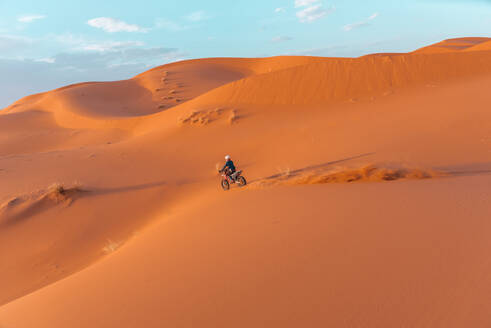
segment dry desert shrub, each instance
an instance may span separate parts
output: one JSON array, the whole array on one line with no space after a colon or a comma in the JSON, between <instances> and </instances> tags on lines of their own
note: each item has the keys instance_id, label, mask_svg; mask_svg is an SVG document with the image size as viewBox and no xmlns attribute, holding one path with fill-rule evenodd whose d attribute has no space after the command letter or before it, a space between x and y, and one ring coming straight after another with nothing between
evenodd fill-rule
<instances>
[{"instance_id":1,"label":"dry desert shrub","mask_svg":"<svg viewBox=\"0 0 491 328\"><path fill-rule=\"evenodd\" d=\"M229 124L233 124L236 123L239 117L237 113L237 110L235 109L234 108L231 112L231 113L228 119Z\"/></svg>"},{"instance_id":2,"label":"dry desert shrub","mask_svg":"<svg viewBox=\"0 0 491 328\"><path fill-rule=\"evenodd\" d=\"M103 252L106 254L108 254L112 253L121 247L122 243L118 243L111 240L112 239L107 239L107 243L106 244L103 248Z\"/></svg>"}]
</instances>

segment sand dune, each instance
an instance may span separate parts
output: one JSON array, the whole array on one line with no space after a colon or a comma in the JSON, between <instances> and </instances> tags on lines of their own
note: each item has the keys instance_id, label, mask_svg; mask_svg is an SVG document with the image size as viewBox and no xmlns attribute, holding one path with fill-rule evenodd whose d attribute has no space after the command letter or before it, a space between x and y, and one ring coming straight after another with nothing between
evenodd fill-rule
<instances>
[{"instance_id":1,"label":"sand dune","mask_svg":"<svg viewBox=\"0 0 491 328\"><path fill-rule=\"evenodd\" d=\"M421 85L427 83L440 83L455 79L487 74L491 73L491 62L488 54L474 52L466 54L450 54L426 56L420 55L376 56L353 59L334 59L319 63L315 63L240 80L222 87L203 96L199 101L207 103L244 104L297 104L321 105L341 101L353 101L375 97L381 97L401 88ZM466 60L458 59L465 56Z\"/></svg>"},{"instance_id":2,"label":"sand dune","mask_svg":"<svg viewBox=\"0 0 491 328\"><path fill-rule=\"evenodd\" d=\"M184 61L158 67L125 81L78 84L21 99L0 113L0 327L13 327L271 327L490 327L489 315L491 283L490 244L491 184L491 53L488 38L464 38L445 41L407 54L378 54L356 58L284 57L260 58L218 58ZM251 184L222 192L216 170L229 153Z\"/></svg>"}]
</instances>

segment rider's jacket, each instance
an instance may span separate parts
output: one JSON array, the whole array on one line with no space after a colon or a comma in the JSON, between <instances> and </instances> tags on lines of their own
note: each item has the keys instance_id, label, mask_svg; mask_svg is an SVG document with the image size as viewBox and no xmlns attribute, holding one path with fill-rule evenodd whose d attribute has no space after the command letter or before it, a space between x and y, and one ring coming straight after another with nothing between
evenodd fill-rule
<instances>
[{"instance_id":1,"label":"rider's jacket","mask_svg":"<svg viewBox=\"0 0 491 328\"><path fill-rule=\"evenodd\" d=\"M222 171L226 168L228 167L231 171L233 174L236 170L236 169L232 160L228 160L225 164L223 168L222 167Z\"/></svg>"}]
</instances>

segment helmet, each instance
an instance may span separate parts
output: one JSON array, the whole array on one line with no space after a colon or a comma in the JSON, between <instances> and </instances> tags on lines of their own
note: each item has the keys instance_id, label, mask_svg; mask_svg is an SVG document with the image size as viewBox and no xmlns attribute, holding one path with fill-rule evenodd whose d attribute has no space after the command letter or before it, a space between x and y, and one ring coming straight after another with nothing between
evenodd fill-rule
<instances>
[{"instance_id":1,"label":"helmet","mask_svg":"<svg viewBox=\"0 0 491 328\"><path fill-rule=\"evenodd\" d=\"M231 157L228 155L226 155L225 158L225 160L230 160Z\"/></svg>"}]
</instances>

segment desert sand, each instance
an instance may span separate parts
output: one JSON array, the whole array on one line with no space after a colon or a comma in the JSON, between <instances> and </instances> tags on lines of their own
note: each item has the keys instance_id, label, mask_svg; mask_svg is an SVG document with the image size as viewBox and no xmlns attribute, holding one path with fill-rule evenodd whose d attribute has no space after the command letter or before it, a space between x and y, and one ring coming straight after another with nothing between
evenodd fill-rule
<instances>
[{"instance_id":1,"label":"desert sand","mask_svg":"<svg viewBox=\"0 0 491 328\"><path fill-rule=\"evenodd\" d=\"M259 58L215 58L177 62L152 69L126 81L83 83L27 97L0 111L0 328L139 327L491 327L491 38L465 38L448 40L409 53L377 54L355 58L285 57ZM216 170L228 153L249 180L246 187L222 191Z\"/></svg>"}]
</instances>

